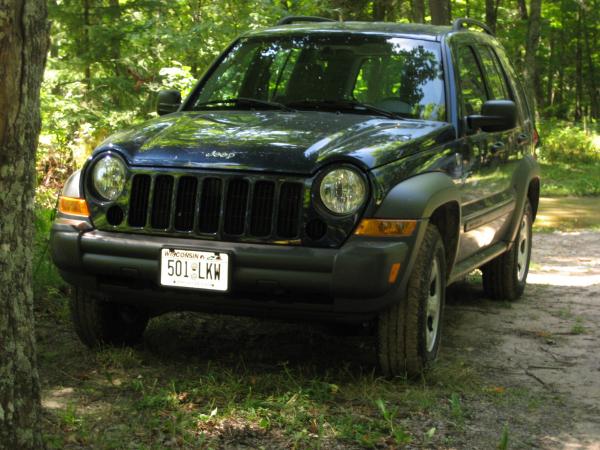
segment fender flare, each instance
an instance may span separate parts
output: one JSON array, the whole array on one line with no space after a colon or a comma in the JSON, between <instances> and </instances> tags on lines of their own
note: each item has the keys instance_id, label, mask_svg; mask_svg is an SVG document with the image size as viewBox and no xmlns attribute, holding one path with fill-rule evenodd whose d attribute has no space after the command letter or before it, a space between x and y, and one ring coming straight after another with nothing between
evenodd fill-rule
<instances>
[{"instance_id":1,"label":"fender flare","mask_svg":"<svg viewBox=\"0 0 600 450\"><path fill-rule=\"evenodd\" d=\"M402 181L390 190L377 210L374 217L378 218L399 219L429 219L436 209L445 204L454 202L460 206L460 189L455 185L450 177L442 172L427 172Z\"/></svg>"},{"instance_id":2,"label":"fender flare","mask_svg":"<svg viewBox=\"0 0 600 450\"><path fill-rule=\"evenodd\" d=\"M447 262L447 273L450 274L455 263L460 237L461 212L460 191L449 176L442 172L428 172L403 180L390 190L373 216L377 218L408 220L417 220L419 224L416 235L413 239L407 266L408 274L412 271L415 259L424 237L427 226L436 210L445 205L454 204L457 217L451 222L447 222L447 226L440 230L445 243ZM449 240L450 235L454 238Z\"/></svg>"},{"instance_id":3,"label":"fender flare","mask_svg":"<svg viewBox=\"0 0 600 450\"><path fill-rule=\"evenodd\" d=\"M530 154L523 158L513 174L513 184L516 194L516 205L511 224L505 240L509 243L512 244L516 238L522 215L529 192L529 187L534 179L540 180L540 169L539 165ZM535 215L535 205L532 205Z\"/></svg>"}]
</instances>

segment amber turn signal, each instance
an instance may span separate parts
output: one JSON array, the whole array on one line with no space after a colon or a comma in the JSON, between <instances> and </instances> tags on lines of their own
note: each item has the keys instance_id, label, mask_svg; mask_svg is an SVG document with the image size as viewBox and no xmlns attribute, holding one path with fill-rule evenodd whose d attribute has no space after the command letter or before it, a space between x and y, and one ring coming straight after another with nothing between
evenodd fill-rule
<instances>
[{"instance_id":1,"label":"amber turn signal","mask_svg":"<svg viewBox=\"0 0 600 450\"><path fill-rule=\"evenodd\" d=\"M60 196L58 208L59 212L66 214L89 217L89 210L85 199L68 197Z\"/></svg>"},{"instance_id":2,"label":"amber turn signal","mask_svg":"<svg viewBox=\"0 0 600 450\"><path fill-rule=\"evenodd\" d=\"M369 236L377 237L376 236L386 237L399 236L406 237L412 235L416 227L416 220L401 220L375 219L371 218L369 219L363 219L358 226L354 235Z\"/></svg>"}]
</instances>

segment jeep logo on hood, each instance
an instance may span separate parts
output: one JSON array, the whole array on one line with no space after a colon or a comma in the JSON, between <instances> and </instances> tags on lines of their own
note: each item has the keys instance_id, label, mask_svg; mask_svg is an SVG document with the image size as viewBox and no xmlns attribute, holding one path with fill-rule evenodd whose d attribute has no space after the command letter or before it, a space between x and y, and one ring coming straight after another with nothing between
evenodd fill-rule
<instances>
[{"instance_id":1,"label":"jeep logo on hood","mask_svg":"<svg viewBox=\"0 0 600 450\"><path fill-rule=\"evenodd\" d=\"M229 160L235 157L237 153L235 152L225 152L213 151L205 154L205 157L210 158L216 158Z\"/></svg>"}]
</instances>

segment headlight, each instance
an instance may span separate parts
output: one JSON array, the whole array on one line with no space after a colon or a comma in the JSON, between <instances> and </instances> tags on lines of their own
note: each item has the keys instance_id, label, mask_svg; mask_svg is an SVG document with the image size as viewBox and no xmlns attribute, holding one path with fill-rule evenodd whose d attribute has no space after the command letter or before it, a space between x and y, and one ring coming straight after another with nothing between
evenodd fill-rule
<instances>
[{"instance_id":1,"label":"headlight","mask_svg":"<svg viewBox=\"0 0 600 450\"><path fill-rule=\"evenodd\" d=\"M366 196L366 188L364 180L356 171L346 168L335 169L326 174L321 181L319 190L321 201L327 209L336 214L351 214L358 210L364 203Z\"/></svg>"},{"instance_id":2,"label":"headlight","mask_svg":"<svg viewBox=\"0 0 600 450\"><path fill-rule=\"evenodd\" d=\"M103 157L95 163L92 172L92 177L93 185L97 193L103 198L110 201L115 200L121 193L125 187L126 171L125 164L117 157L109 155Z\"/></svg>"}]
</instances>

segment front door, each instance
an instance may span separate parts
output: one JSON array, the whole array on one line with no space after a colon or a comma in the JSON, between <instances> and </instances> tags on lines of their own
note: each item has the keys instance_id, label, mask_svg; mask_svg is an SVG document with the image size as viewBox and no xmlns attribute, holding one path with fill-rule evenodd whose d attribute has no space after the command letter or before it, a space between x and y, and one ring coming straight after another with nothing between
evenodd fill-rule
<instances>
[{"instance_id":1,"label":"front door","mask_svg":"<svg viewBox=\"0 0 600 450\"><path fill-rule=\"evenodd\" d=\"M463 127L463 134L460 140L459 156L461 160L462 176L459 182L461 191L462 229L458 260L462 260L502 239L508 225L508 219L515 206L515 194L512 184L511 150L514 130L499 132L487 132L469 129L465 117L475 114L480 114L485 101L493 99L510 99L504 76L500 72L493 54L489 52L487 46L461 44L454 48L455 63L457 67L461 97L460 114Z\"/></svg>"}]
</instances>

